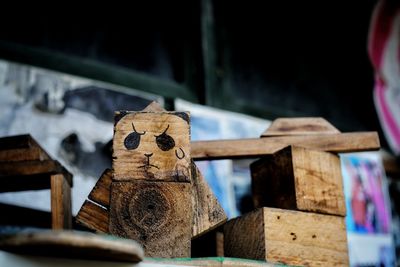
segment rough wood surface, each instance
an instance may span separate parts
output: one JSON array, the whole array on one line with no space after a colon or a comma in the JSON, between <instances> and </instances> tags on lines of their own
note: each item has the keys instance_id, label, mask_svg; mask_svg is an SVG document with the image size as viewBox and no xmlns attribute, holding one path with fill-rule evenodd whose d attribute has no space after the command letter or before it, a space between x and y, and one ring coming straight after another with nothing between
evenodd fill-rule
<instances>
[{"instance_id":1,"label":"rough wood surface","mask_svg":"<svg viewBox=\"0 0 400 267\"><path fill-rule=\"evenodd\" d=\"M157 180L185 182L190 182L190 145L189 114L182 112L117 112L115 115L115 123L113 143L113 160L114 180Z\"/></svg>"},{"instance_id":2,"label":"rough wood surface","mask_svg":"<svg viewBox=\"0 0 400 267\"><path fill-rule=\"evenodd\" d=\"M100 206L90 201L86 200L79 211L75 219L77 223L82 225L89 229L99 233L109 233L109 211L103 207Z\"/></svg>"},{"instance_id":3,"label":"rough wood surface","mask_svg":"<svg viewBox=\"0 0 400 267\"><path fill-rule=\"evenodd\" d=\"M338 134L341 132L323 118L317 117L308 117L304 118L279 118L273 121L269 128L261 135L261 137L276 136L299 135L315 135L334 134Z\"/></svg>"},{"instance_id":4,"label":"rough wood surface","mask_svg":"<svg viewBox=\"0 0 400 267\"><path fill-rule=\"evenodd\" d=\"M303 266L348 266L348 259L346 233L344 218L339 216L323 215L318 214L269 208L262 208L228 222L224 228L224 242L225 256L234 257L258 259L262 259L272 263L280 263Z\"/></svg>"},{"instance_id":5,"label":"rough wood surface","mask_svg":"<svg viewBox=\"0 0 400 267\"><path fill-rule=\"evenodd\" d=\"M30 135L20 135L14 136L4 137L0 138L0 162L16 161L37 160L49 160L50 158L48 154L40 146Z\"/></svg>"},{"instance_id":6,"label":"rough wood surface","mask_svg":"<svg viewBox=\"0 0 400 267\"><path fill-rule=\"evenodd\" d=\"M74 231L31 231L33 232L19 233L0 237L0 248L10 252L44 256L53 256L67 258L73 258L99 260L121 261L126 262L138 262L142 260L144 256L143 249L134 240L119 239L115 237L95 235L91 233Z\"/></svg>"},{"instance_id":7,"label":"rough wood surface","mask_svg":"<svg viewBox=\"0 0 400 267\"><path fill-rule=\"evenodd\" d=\"M196 237L205 233L215 228L224 223L227 219L226 215L205 179L193 161L192 166L192 192L193 218L192 238L196 238Z\"/></svg>"},{"instance_id":8,"label":"rough wood surface","mask_svg":"<svg viewBox=\"0 0 400 267\"><path fill-rule=\"evenodd\" d=\"M88 197L90 200L99 204L108 209L110 201L110 190L112 179L112 170L110 169L106 169L96 183L95 186L90 193Z\"/></svg>"},{"instance_id":9,"label":"rough wood surface","mask_svg":"<svg viewBox=\"0 0 400 267\"><path fill-rule=\"evenodd\" d=\"M71 188L69 182L65 178L63 174L57 174L51 176L51 202L52 224L52 229L71 229L72 225L71 202Z\"/></svg>"},{"instance_id":10,"label":"rough wood surface","mask_svg":"<svg viewBox=\"0 0 400 267\"><path fill-rule=\"evenodd\" d=\"M191 143L191 157L195 160L228 159L233 158L259 157L272 154L280 150L289 145L294 145L306 148L337 153L354 152L377 150L380 148L379 138L376 132L359 132L355 133L349 133L322 135L296 136L286 136L250 139L230 140L204 141L196 141Z\"/></svg>"},{"instance_id":11,"label":"rough wood surface","mask_svg":"<svg viewBox=\"0 0 400 267\"><path fill-rule=\"evenodd\" d=\"M113 182L111 190L110 217L109 232L118 236L136 240L144 246L146 256L151 257L190 257L190 242L192 234L192 226L191 185L190 183L170 182L166 182L158 181L154 182L138 180L124 182Z\"/></svg>"},{"instance_id":12,"label":"rough wood surface","mask_svg":"<svg viewBox=\"0 0 400 267\"><path fill-rule=\"evenodd\" d=\"M290 146L272 155L265 157L251 164L252 182L252 191L253 201L256 208L263 207L272 207L290 209L295 209L344 216L346 215L340 159L337 155L327 152L317 151L306 149L299 147Z\"/></svg>"},{"instance_id":13,"label":"rough wood surface","mask_svg":"<svg viewBox=\"0 0 400 267\"><path fill-rule=\"evenodd\" d=\"M45 174L54 174L61 173L65 175L65 177L72 187L72 175L57 161L51 160L47 160L41 161L37 160L35 161L8 162L4 162L0 164L0 179L3 179L3 177L7 177L28 175Z\"/></svg>"}]
</instances>

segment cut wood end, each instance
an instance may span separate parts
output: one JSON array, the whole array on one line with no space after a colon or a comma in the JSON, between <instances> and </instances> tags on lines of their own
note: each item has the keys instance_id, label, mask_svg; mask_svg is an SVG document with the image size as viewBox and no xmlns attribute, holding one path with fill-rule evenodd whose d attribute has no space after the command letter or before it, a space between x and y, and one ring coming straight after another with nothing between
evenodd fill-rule
<instances>
[{"instance_id":1,"label":"cut wood end","mask_svg":"<svg viewBox=\"0 0 400 267\"><path fill-rule=\"evenodd\" d=\"M269 128L260 136L263 137L276 136L293 135L305 135L328 134L337 134L341 132L337 129L325 119L320 117L306 117L304 118L279 118L273 121Z\"/></svg>"}]
</instances>

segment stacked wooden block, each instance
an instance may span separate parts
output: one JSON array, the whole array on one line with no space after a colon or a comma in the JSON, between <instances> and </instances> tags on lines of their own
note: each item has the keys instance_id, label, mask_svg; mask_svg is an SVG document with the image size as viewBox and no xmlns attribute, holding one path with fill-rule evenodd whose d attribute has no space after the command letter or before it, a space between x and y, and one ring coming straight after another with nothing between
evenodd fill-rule
<instances>
[{"instance_id":1,"label":"stacked wooden block","mask_svg":"<svg viewBox=\"0 0 400 267\"><path fill-rule=\"evenodd\" d=\"M230 256L257 259L263 259L269 262L311 266L348 266L348 259L345 220L346 213L342 181L340 160L337 154L290 145L258 160L251 164L253 201L256 210L228 222L224 228L225 245L224 250L226 256ZM263 134L261 138L269 138L273 136L298 135L323 135L340 134L335 128L322 119L281 119L275 121L267 131Z\"/></svg>"},{"instance_id":2,"label":"stacked wooden block","mask_svg":"<svg viewBox=\"0 0 400 267\"><path fill-rule=\"evenodd\" d=\"M66 229L71 228L72 224L71 207L71 198L72 176L58 161L52 159L38 143L29 135L20 135L0 138L0 175L1 183L0 192L14 192L18 191L46 189L50 188L51 192L51 202L52 224L52 229Z\"/></svg>"}]
</instances>

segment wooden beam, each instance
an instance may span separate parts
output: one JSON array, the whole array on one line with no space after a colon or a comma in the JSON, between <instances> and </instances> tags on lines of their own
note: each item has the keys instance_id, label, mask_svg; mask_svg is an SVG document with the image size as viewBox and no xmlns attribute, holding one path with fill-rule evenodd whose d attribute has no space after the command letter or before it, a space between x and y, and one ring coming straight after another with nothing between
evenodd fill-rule
<instances>
[{"instance_id":1,"label":"wooden beam","mask_svg":"<svg viewBox=\"0 0 400 267\"><path fill-rule=\"evenodd\" d=\"M303 118L279 118L273 121L269 128L260 136L263 137L278 136L297 135L313 135L334 134L338 134L341 132L323 118L317 117L307 117Z\"/></svg>"},{"instance_id":2,"label":"wooden beam","mask_svg":"<svg viewBox=\"0 0 400 267\"><path fill-rule=\"evenodd\" d=\"M58 161L50 160L44 160L42 161L38 160L33 161L29 161L7 162L2 162L0 165L0 179L6 179L3 177L21 176L25 175L48 174L53 174L62 173L65 177L69 184L72 186L72 176Z\"/></svg>"},{"instance_id":3,"label":"wooden beam","mask_svg":"<svg viewBox=\"0 0 400 267\"><path fill-rule=\"evenodd\" d=\"M318 151L292 146L290 146L272 155L264 157L254 162L250 165L252 180L252 195L255 208L266 207L271 207L295 210L309 211L342 216L346 215L340 159L337 155L328 152Z\"/></svg>"},{"instance_id":4,"label":"wooden beam","mask_svg":"<svg viewBox=\"0 0 400 267\"><path fill-rule=\"evenodd\" d=\"M340 216L324 215L313 213L270 208L261 208L237 218L229 221L224 227L224 250L225 256L232 257L265 260L268 262L300 266L348 266L347 240L346 235L345 218Z\"/></svg>"},{"instance_id":5,"label":"wooden beam","mask_svg":"<svg viewBox=\"0 0 400 267\"><path fill-rule=\"evenodd\" d=\"M86 200L79 211L76 217L76 222L81 225L82 225L91 230L100 233L109 233L109 211L103 207L100 206L90 201Z\"/></svg>"},{"instance_id":6,"label":"wooden beam","mask_svg":"<svg viewBox=\"0 0 400 267\"><path fill-rule=\"evenodd\" d=\"M88 197L90 200L106 208L107 209L109 208L110 200L110 189L112 181L112 170L110 169L106 169L96 183L95 186L90 193Z\"/></svg>"},{"instance_id":7,"label":"wooden beam","mask_svg":"<svg viewBox=\"0 0 400 267\"><path fill-rule=\"evenodd\" d=\"M50 160L51 158L39 144L29 135L20 135L16 136L12 136L4 137L0 138L0 162L21 161L27 161L40 160L38 161L46 160Z\"/></svg>"},{"instance_id":8,"label":"wooden beam","mask_svg":"<svg viewBox=\"0 0 400 267\"><path fill-rule=\"evenodd\" d=\"M52 229L71 229L72 225L71 202L71 188L69 182L65 178L63 174L57 174L51 176L51 202L52 224Z\"/></svg>"},{"instance_id":9,"label":"wooden beam","mask_svg":"<svg viewBox=\"0 0 400 267\"><path fill-rule=\"evenodd\" d=\"M244 139L234 140L197 141L191 142L191 155L194 160L204 160L223 159L240 158L259 157L265 155L270 155L280 150L289 145L294 145L306 148L337 153L343 153L376 150L380 148L379 138L377 132L357 132L353 133L348 133L324 135L294 136L271 137L265 138Z\"/></svg>"},{"instance_id":10,"label":"wooden beam","mask_svg":"<svg viewBox=\"0 0 400 267\"><path fill-rule=\"evenodd\" d=\"M227 221L227 217L223 209L220 205L216 197L213 193L211 189L208 185L205 179L193 161L192 166L192 194L193 217L192 238L195 238L207 232L212 230Z\"/></svg>"}]
</instances>

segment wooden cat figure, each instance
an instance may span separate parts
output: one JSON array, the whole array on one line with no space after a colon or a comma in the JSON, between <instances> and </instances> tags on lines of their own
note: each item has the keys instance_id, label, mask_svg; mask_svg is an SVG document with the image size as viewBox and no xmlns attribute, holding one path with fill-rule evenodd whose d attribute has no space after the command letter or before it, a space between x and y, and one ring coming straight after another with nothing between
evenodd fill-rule
<instances>
[{"instance_id":1,"label":"wooden cat figure","mask_svg":"<svg viewBox=\"0 0 400 267\"><path fill-rule=\"evenodd\" d=\"M110 233L120 236L137 240L144 246L146 256L167 257L190 257L190 244L192 233L193 214L191 196L191 171L189 114L184 112L116 112L115 117L113 148L113 176L111 186L109 229Z\"/></svg>"},{"instance_id":2,"label":"wooden cat figure","mask_svg":"<svg viewBox=\"0 0 400 267\"><path fill-rule=\"evenodd\" d=\"M113 170L108 169L104 171L76 216L76 222L93 231L100 233L110 233L136 240L144 246L146 256L157 257L190 257L190 241L223 224L227 219L226 215L205 179L190 156L190 148L189 144L190 134L189 114L180 112L166 112L157 102L153 102L140 112L117 112L115 116L115 132L113 142Z\"/></svg>"}]
</instances>

